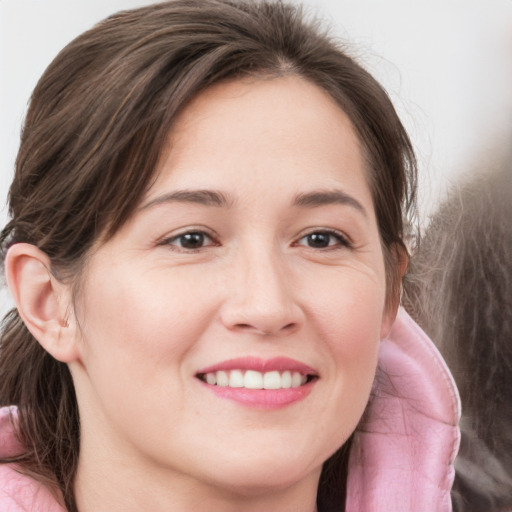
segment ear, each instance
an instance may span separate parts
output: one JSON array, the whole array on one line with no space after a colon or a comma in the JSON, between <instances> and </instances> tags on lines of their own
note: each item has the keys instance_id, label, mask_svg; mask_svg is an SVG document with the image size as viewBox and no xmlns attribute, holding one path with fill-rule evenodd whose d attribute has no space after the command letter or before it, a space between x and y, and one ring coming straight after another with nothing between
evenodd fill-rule
<instances>
[{"instance_id":1,"label":"ear","mask_svg":"<svg viewBox=\"0 0 512 512\"><path fill-rule=\"evenodd\" d=\"M25 243L19 243L10 247L5 258L5 272L7 283L21 318L30 332L47 352L59 361L67 363L78 358L76 330L76 323L72 314L70 287L57 280L51 271L51 262L46 254L33 245Z\"/></svg>"},{"instance_id":2,"label":"ear","mask_svg":"<svg viewBox=\"0 0 512 512\"><path fill-rule=\"evenodd\" d=\"M391 264L395 273L393 281L395 283L392 297L388 301L384 308L381 326L381 330L380 335L381 339L385 338L389 333L394 322L401 302L402 286L402 280L407 270L409 262L409 255L406 248L402 246L395 245L391 250L392 259Z\"/></svg>"}]
</instances>

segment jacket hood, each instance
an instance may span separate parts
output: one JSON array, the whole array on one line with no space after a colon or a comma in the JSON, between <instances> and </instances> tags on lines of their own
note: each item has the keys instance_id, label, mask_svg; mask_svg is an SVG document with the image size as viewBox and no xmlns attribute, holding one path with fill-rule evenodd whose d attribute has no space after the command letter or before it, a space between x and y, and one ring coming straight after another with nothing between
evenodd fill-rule
<instances>
[{"instance_id":1,"label":"jacket hood","mask_svg":"<svg viewBox=\"0 0 512 512\"><path fill-rule=\"evenodd\" d=\"M16 471L15 464L0 464L0 512L65 512L64 508L60 505L48 488L37 481ZM17 416L17 407L5 407L0 409L0 457L14 457L24 452L24 447L15 436L13 426Z\"/></svg>"},{"instance_id":2,"label":"jacket hood","mask_svg":"<svg viewBox=\"0 0 512 512\"><path fill-rule=\"evenodd\" d=\"M377 373L370 402L354 435L349 464L346 512L448 512L452 511L450 493L454 477L453 461L458 450L460 405L457 391L449 370L434 345L404 310L400 310L388 337L381 342ZM0 511L5 512L65 512L65 510L45 487L34 480L17 472L12 464L0 464ZM0 408L0 457L11 457L23 453L23 448L13 433L13 424L16 420L16 407Z\"/></svg>"},{"instance_id":3,"label":"jacket hood","mask_svg":"<svg viewBox=\"0 0 512 512\"><path fill-rule=\"evenodd\" d=\"M381 342L377 372L371 399L354 436L349 462L346 512L448 512L452 510L450 492L455 474L453 464L461 440L458 425L460 417L460 400L453 378L438 350L427 336L404 310L400 309L389 335Z\"/></svg>"}]
</instances>

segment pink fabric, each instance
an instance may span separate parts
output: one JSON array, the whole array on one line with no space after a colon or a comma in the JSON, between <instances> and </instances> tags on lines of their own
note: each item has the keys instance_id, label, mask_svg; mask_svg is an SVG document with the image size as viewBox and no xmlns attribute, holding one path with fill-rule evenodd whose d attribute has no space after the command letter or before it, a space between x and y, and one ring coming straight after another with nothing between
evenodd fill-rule
<instances>
[{"instance_id":1,"label":"pink fabric","mask_svg":"<svg viewBox=\"0 0 512 512\"><path fill-rule=\"evenodd\" d=\"M459 398L451 376L443 360L432 343L405 311L401 310L389 336L381 343L378 372L373 391L373 397L355 434L349 464L347 512L448 512L452 510L450 496L454 475L453 462L459 445ZM18 473L10 465L0 464L0 512L65 512L50 493L34 480ZM23 448L12 433L12 423L16 417L16 408L0 408L0 456L12 456L22 452Z\"/></svg>"},{"instance_id":2,"label":"pink fabric","mask_svg":"<svg viewBox=\"0 0 512 512\"><path fill-rule=\"evenodd\" d=\"M448 512L452 510L450 492L454 477L453 463L458 449L460 437L458 422L460 415L460 403L456 387L444 361L430 340L405 311L401 310L388 337L382 341L379 356L379 370L374 384L373 397L356 432L349 462L349 474L346 512Z\"/></svg>"},{"instance_id":3,"label":"pink fabric","mask_svg":"<svg viewBox=\"0 0 512 512\"><path fill-rule=\"evenodd\" d=\"M12 465L0 464L0 512L65 512L65 509L58 504L54 496L43 486L33 479L18 473ZM23 447L15 437L13 433L12 422L16 420L16 407L9 407L0 409L0 457L11 457L23 453Z\"/></svg>"}]
</instances>

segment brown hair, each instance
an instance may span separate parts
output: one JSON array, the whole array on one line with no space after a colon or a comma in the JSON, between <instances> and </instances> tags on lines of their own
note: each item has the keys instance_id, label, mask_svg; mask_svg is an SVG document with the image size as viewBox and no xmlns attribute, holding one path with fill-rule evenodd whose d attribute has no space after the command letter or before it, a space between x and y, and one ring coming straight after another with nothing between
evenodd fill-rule
<instances>
[{"instance_id":1,"label":"brown hair","mask_svg":"<svg viewBox=\"0 0 512 512\"><path fill-rule=\"evenodd\" d=\"M349 116L359 136L367 158L368 177L373 196L387 269L388 304L396 300L399 283L398 260L407 257L403 241L404 219L414 208L416 181L415 162L411 144L386 93L375 80L312 22L306 20L299 7L276 2L223 0L175 0L113 15L67 45L50 65L35 88L25 122L10 197L10 221L0 236L4 253L12 243L27 242L35 245L50 257L53 271L59 279L75 280L91 248L99 238L108 239L129 218L153 179L162 147L178 113L198 93L214 83L245 76L299 75L326 90ZM28 450L19 460L23 467L61 489L69 510L75 510L72 488L79 450L79 420L72 380L67 367L51 358L32 337L14 310L4 320L0 357L0 405L15 404L19 407L19 430ZM319 505L334 511L331 494L321 482ZM330 463L325 467L345 467L345 454L337 464ZM322 483L333 480L323 475Z\"/></svg>"}]
</instances>

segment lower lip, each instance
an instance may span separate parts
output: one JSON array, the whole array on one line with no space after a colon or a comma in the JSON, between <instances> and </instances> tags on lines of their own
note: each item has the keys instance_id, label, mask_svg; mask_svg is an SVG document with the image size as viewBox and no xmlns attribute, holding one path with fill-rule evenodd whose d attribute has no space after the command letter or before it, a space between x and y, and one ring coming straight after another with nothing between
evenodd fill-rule
<instances>
[{"instance_id":1,"label":"lower lip","mask_svg":"<svg viewBox=\"0 0 512 512\"><path fill-rule=\"evenodd\" d=\"M295 388L277 389L273 390L259 389L235 388L210 385L206 383L202 383L206 388L220 397L226 399L237 402L247 407L261 409L279 409L300 401L307 397L310 393L316 381L316 379L306 384Z\"/></svg>"}]
</instances>

